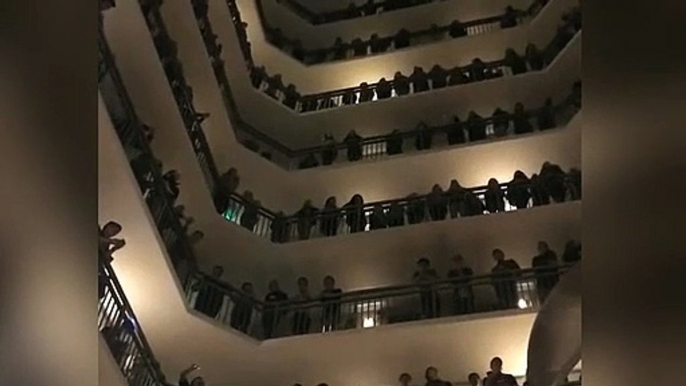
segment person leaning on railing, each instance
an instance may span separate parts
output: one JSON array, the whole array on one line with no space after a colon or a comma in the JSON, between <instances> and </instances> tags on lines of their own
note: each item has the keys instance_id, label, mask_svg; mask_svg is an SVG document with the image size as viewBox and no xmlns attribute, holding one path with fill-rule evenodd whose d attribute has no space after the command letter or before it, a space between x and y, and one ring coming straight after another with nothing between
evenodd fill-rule
<instances>
[{"instance_id":1,"label":"person leaning on railing","mask_svg":"<svg viewBox=\"0 0 686 386\"><path fill-rule=\"evenodd\" d=\"M426 200L429 212L429 216L432 221L441 221L445 219L447 215L448 211L448 207L449 201L448 197L443 190L439 184L435 184L432 188L432 190L427 196Z\"/></svg>"},{"instance_id":2,"label":"person leaning on railing","mask_svg":"<svg viewBox=\"0 0 686 386\"><path fill-rule=\"evenodd\" d=\"M517 307L517 278L521 273L521 269L518 263L514 260L510 259L506 259L504 252L497 248L493 250L492 255L497 264L491 269L493 284L500 309L511 309Z\"/></svg>"},{"instance_id":3,"label":"person leaning on railing","mask_svg":"<svg viewBox=\"0 0 686 386\"><path fill-rule=\"evenodd\" d=\"M488 182L486 191L484 195L486 210L490 213L505 212L505 195L497 179L491 178Z\"/></svg>"},{"instance_id":4,"label":"person leaning on railing","mask_svg":"<svg viewBox=\"0 0 686 386\"><path fill-rule=\"evenodd\" d=\"M339 209L337 206L336 198L332 196L327 198L324 206L322 210L319 222L320 226L320 234L327 236L335 236L337 232L339 224L340 219L339 214Z\"/></svg>"},{"instance_id":5,"label":"person leaning on railing","mask_svg":"<svg viewBox=\"0 0 686 386\"><path fill-rule=\"evenodd\" d=\"M512 180L508 183L506 196L511 205L515 206L518 209L523 209L527 208L531 195L529 191L530 182L525 173L518 169L514 174Z\"/></svg>"},{"instance_id":6,"label":"person leaning on railing","mask_svg":"<svg viewBox=\"0 0 686 386\"><path fill-rule=\"evenodd\" d=\"M437 291L433 288L431 284L439 279L439 277L435 269L431 267L430 259L424 258L420 258L417 263L417 270L413 275L413 282L419 286L420 290L421 312L422 318L432 318L437 317L440 313L440 300Z\"/></svg>"},{"instance_id":7,"label":"person leaning on railing","mask_svg":"<svg viewBox=\"0 0 686 386\"><path fill-rule=\"evenodd\" d=\"M448 272L447 276L452 282L455 288L453 292L453 296L454 310L456 314L467 314L475 312L475 299L473 289L470 281L474 274L473 269L466 265L463 256L458 254L452 258L453 266Z\"/></svg>"},{"instance_id":8,"label":"person leaning on railing","mask_svg":"<svg viewBox=\"0 0 686 386\"><path fill-rule=\"evenodd\" d=\"M312 227L316 224L317 216L319 212L317 208L313 206L311 200L306 200L304 203L302 208L294 215L297 220L297 226L298 236L299 240L307 240L310 238Z\"/></svg>"},{"instance_id":9,"label":"person leaning on railing","mask_svg":"<svg viewBox=\"0 0 686 386\"><path fill-rule=\"evenodd\" d=\"M532 258L531 267L536 271L534 272L536 279L536 288L540 304L542 304L559 281L558 262L557 254L549 248L548 244L542 240L538 242L537 250L538 254Z\"/></svg>"}]
</instances>

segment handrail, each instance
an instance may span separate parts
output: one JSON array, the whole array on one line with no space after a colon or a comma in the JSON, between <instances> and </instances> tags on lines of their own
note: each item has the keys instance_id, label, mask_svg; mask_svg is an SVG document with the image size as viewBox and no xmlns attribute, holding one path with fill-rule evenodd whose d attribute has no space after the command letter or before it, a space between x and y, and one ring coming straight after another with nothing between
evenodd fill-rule
<instances>
[{"instance_id":1,"label":"handrail","mask_svg":"<svg viewBox=\"0 0 686 386\"><path fill-rule=\"evenodd\" d=\"M344 329L367 328L387 324L500 310L538 308L557 281L572 265L562 264L535 268L501 272L475 276L460 276L447 279L424 281L418 283L344 292L331 293L329 298L313 296L309 299L294 299L268 302L260 300L214 277L197 272L192 283L186 287L187 300L197 311L258 339L267 339L292 335L327 332ZM284 323L289 318L291 323Z\"/></svg>"},{"instance_id":2,"label":"handrail","mask_svg":"<svg viewBox=\"0 0 686 386\"><path fill-rule=\"evenodd\" d=\"M221 47L217 42L205 7L196 7L195 16L205 44L206 51L212 63L216 79L219 84L227 113L235 128L261 142L270 151L278 153L269 159L287 170L302 168L300 164L310 158L321 154L323 159L326 152L336 152L347 149L348 145L344 141L299 149L292 149L259 131L241 118L234 99L221 56ZM455 141L449 140L449 145L455 145L474 141L465 134L466 122L427 127L420 130L416 128L390 134L364 138L361 140L362 154L362 159L375 159L385 156L403 153L404 141L422 135L434 135L443 132L447 133L454 132ZM568 107L578 104L578 96L573 92L570 96L554 107L555 114L565 115ZM497 117L487 117L474 121L492 127L495 120L504 120L511 121L514 117L513 113ZM400 141L400 151L396 152L386 145L394 141ZM537 117L539 109L524 112L532 120ZM566 117L557 116L555 120L558 126L564 123ZM322 159L309 167L330 164ZM239 12L231 2L226 2L235 12ZM336 162L335 156L329 162ZM240 16L235 21L240 24ZM420 151L427 149L416 149Z\"/></svg>"},{"instance_id":3,"label":"handrail","mask_svg":"<svg viewBox=\"0 0 686 386\"><path fill-rule=\"evenodd\" d=\"M174 210L174 203L168 194L160 165L154 156L144 133L143 125L137 115L124 85L103 32L100 28L98 32L99 54L99 88L106 107L112 119L115 130L125 150L142 195L146 202L181 282L185 284L189 270L194 270L197 264L184 230Z\"/></svg>"},{"instance_id":4,"label":"handrail","mask_svg":"<svg viewBox=\"0 0 686 386\"><path fill-rule=\"evenodd\" d=\"M103 258L99 256L98 289L98 329L106 342L117 364L130 386L168 386L166 379L155 356L111 266Z\"/></svg>"},{"instance_id":5,"label":"handrail","mask_svg":"<svg viewBox=\"0 0 686 386\"><path fill-rule=\"evenodd\" d=\"M282 33L280 29L269 26L263 10L262 0L257 0L256 5L267 41L273 45L306 65L357 58L396 50L402 48L416 46L411 42L416 41L423 42L425 38L432 38L431 42L453 38L472 36L493 31L496 24L501 29L510 28L521 24L526 17L535 17L542 8L539 1L535 1L525 10L517 10L511 9L500 15L486 17L465 22L460 22L456 25L432 26L424 29L413 31L401 30L406 31L405 38L408 44L401 47L392 46L392 42L396 40L397 35L391 35L383 37L377 37L376 41L371 38L364 40L357 38L347 42L340 42L339 46L334 45L329 47L313 49L303 49L299 39L291 38ZM459 35L453 37L448 34L455 27ZM381 48L377 51L373 46L378 43ZM485 28L490 25L494 28ZM505 23L510 21L514 23ZM352 51L353 55L349 55Z\"/></svg>"}]
</instances>

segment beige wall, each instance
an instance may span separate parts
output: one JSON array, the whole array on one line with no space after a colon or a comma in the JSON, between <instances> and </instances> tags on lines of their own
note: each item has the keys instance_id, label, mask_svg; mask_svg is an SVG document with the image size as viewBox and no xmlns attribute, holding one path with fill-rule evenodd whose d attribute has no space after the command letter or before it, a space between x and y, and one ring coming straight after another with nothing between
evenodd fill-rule
<instances>
[{"instance_id":1,"label":"beige wall","mask_svg":"<svg viewBox=\"0 0 686 386\"><path fill-rule=\"evenodd\" d=\"M401 27L413 32L430 27L434 23L440 26L447 25L456 19L465 22L485 18L502 14L506 6L510 5L519 9L525 9L530 6L532 0L452 0L436 2L418 7L377 14L373 17L366 17L317 25L313 25L296 14L287 7L278 4L277 0L261 0L267 21L273 28L280 28L287 36L300 38L306 48L312 47L317 48L331 46L338 35L346 42L358 37L366 40L374 33L384 36L394 35ZM317 0L309 3L336 3L335 9L340 9L341 2ZM359 0L355 2L363 4L367 1Z\"/></svg>"},{"instance_id":2,"label":"beige wall","mask_svg":"<svg viewBox=\"0 0 686 386\"><path fill-rule=\"evenodd\" d=\"M394 383L399 372L410 371L417 375L428 365L437 365L446 379L462 380L472 370L483 371L493 354L504 357L507 370L517 374L524 374L528 336L535 314L518 313L459 322L450 319L388 326L370 330L342 332L324 336L313 335L273 341L262 344L188 313L177 281L170 270L170 262L139 193L113 129L101 105L99 111L98 167L99 171L99 221L117 219L123 226L122 237L126 239L127 247L115 253L114 269L156 355L169 379L174 380L178 372L193 362L199 363L208 384L230 384L238 386L292 383L314 384L323 381L342 386L357 386L363 380L370 384L384 385Z\"/></svg>"},{"instance_id":3,"label":"beige wall","mask_svg":"<svg viewBox=\"0 0 686 386\"><path fill-rule=\"evenodd\" d=\"M241 18L248 23L248 36L252 46L253 58L258 65L264 65L270 74L282 74L284 84L294 83L301 94L306 95L355 86L362 82L375 83L381 78L391 79L397 70L407 75L411 74L415 66L422 66L427 72L437 63L445 68L451 68L457 65L463 66L469 64L476 56L488 62L503 59L506 48L513 48L523 56L527 43L535 43L541 50L551 41L556 32L563 13L578 4L578 0L551 0L550 4L531 22L514 28L457 39L452 39L431 44L420 45L401 50L359 59L306 66L266 41L253 0L238 0ZM215 4L211 1L210 8ZM228 12L227 6L223 7Z\"/></svg>"}]
</instances>

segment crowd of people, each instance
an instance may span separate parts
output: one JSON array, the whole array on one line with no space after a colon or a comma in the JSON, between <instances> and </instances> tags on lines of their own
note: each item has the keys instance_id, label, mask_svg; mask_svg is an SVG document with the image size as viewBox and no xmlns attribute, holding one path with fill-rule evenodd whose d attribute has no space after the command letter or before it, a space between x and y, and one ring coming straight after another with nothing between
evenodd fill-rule
<instances>
[{"instance_id":1,"label":"crowd of people","mask_svg":"<svg viewBox=\"0 0 686 386\"><path fill-rule=\"evenodd\" d=\"M297 278L297 294L290 295L283 291L277 279L268 282L266 294L263 299L261 317L256 311L256 292L252 282L241 283L240 290L231 290L222 279L224 267L214 266L210 275L206 275L190 289L198 294L194 304L195 309L213 319L218 316L227 295L233 303L229 317L230 326L246 334L255 317L261 324L264 339L272 338L280 322L289 316L291 320L290 334L297 335L308 333L313 325L313 308L320 310L319 315L323 333L340 329L344 291L336 285L335 277L329 275L323 278L320 294L313 294L307 277ZM473 286L485 284L477 282L473 270L466 262L462 255L458 254L451 258L452 264L444 277L440 276L427 257L417 260L417 267L411 278L418 291L421 308L416 314L416 318L425 319L451 315L464 315L490 309L483 306L477 306ZM565 246L561 258L543 241L538 242L536 254L531 260L536 291L532 296L537 297L539 305L543 303L559 280L561 266L568 266L581 260L581 243L571 239ZM491 252L495 263L490 272L489 282L495 292L497 303L494 308L504 310L518 308L519 294L517 284L523 277L523 270L515 260L506 258L504 251L497 248ZM441 305L441 293L450 293L451 304L447 312Z\"/></svg>"},{"instance_id":2,"label":"crowd of people","mask_svg":"<svg viewBox=\"0 0 686 386\"><path fill-rule=\"evenodd\" d=\"M531 71L540 71L560 52L581 28L581 14L578 7L563 15L563 21L548 48L541 50L533 43L527 45L524 55L519 54L512 48L506 49L503 60L486 63L479 58L475 58L470 65L463 67L458 66L448 69L435 64L428 72L420 66L415 66L413 72L408 76L397 71L392 80L382 78L375 84L362 83L357 87L325 93L301 96L294 84L285 85L280 74L270 76L264 66L251 66L251 76L252 86L261 90L269 96L280 101L286 106L299 112L306 112L391 98L452 86L486 80L504 76L506 71L515 76Z\"/></svg>"},{"instance_id":3,"label":"crowd of people","mask_svg":"<svg viewBox=\"0 0 686 386\"><path fill-rule=\"evenodd\" d=\"M311 200L306 200L301 208L289 216L283 211L273 212L262 207L251 191L245 191L242 195L236 194L238 175L234 168L224 174L223 181L218 185L223 186L224 195L217 198L217 211L222 214L231 206L237 213L242 206L243 212L234 219L241 226L253 232L262 214L270 223L268 233L271 240L276 243L310 239L314 231L317 235L325 237L335 236L340 233L354 233L428 222L502 212L506 211L506 204L516 210L581 199L581 171L573 167L566 172L557 164L545 162L538 173L528 176L518 169L509 182L502 184L495 178L490 178L484 190L464 188L456 179L451 180L447 191L438 184L434 185L429 193L424 195L413 193L403 199L365 204L363 196L357 193L345 204L339 207L335 195L327 198L322 208L317 208ZM266 232L265 228L257 232Z\"/></svg>"},{"instance_id":4,"label":"crowd of people","mask_svg":"<svg viewBox=\"0 0 686 386\"><path fill-rule=\"evenodd\" d=\"M344 42L341 37L337 37L331 47L319 49L304 49L301 39L293 39L286 36L280 28L265 27L265 32L268 39L274 46L285 51L301 62L308 64L313 64L381 53L418 45L427 42L432 42L450 38L458 38L468 36L468 27L498 23L501 29L516 27L520 19L528 12L517 10L508 5L502 15L495 18L491 17L466 23L456 20L445 26L439 26L433 23L429 28L412 32L403 28L391 36L381 37L376 33L372 34L369 39L365 41L360 38L355 38L348 42Z\"/></svg>"}]
</instances>

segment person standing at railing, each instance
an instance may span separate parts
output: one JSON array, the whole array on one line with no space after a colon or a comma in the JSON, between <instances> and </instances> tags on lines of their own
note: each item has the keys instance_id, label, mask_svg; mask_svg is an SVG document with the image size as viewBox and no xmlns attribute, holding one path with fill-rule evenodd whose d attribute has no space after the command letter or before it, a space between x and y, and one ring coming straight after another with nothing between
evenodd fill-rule
<instances>
[{"instance_id":1,"label":"person standing at railing","mask_svg":"<svg viewBox=\"0 0 686 386\"><path fill-rule=\"evenodd\" d=\"M519 209L523 209L527 208L531 196L529 189L530 182L527 176L521 170L517 170L514 174L513 179L508 183L507 192L507 198L511 205Z\"/></svg>"},{"instance_id":2,"label":"person standing at railing","mask_svg":"<svg viewBox=\"0 0 686 386\"><path fill-rule=\"evenodd\" d=\"M180 176L179 172L173 169L163 174L163 179L165 182L166 192L173 203L178 197L180 193L179 184Z\"/></svg>"},{"instance_id":3,"label":"person standing at railing","mask_svg":"<svg viewBox=\"0 0 686 386\"><path fill-rule=\"evenodd\" d=\"M503 364L502 359L498 357L494 357L491 361L490 366L491 370L488 374L484 381L484 386L518 386L516 379L510 374L502 373L502 366Z\"/></svg>"},{"instance_id":4,"label":"person standing at railing","mask_svg":"<svg viewBox=\"0 0 686 386\"><path fill-rule=\"evenodd\" d=\"M293 335L298 335L307 333L310 330L311 320L309 309L305 308L303 309L299 309L293 313L293 324L292 329ZM297 279L298 293L294 299L297 302L305 303L312 301L312 298L309 291L309 280L305 277L301 277Z\"/></svg>"},{"instance_id":5,"label":"person standing at railing","mask_svg":"<svg viewBox=\"0 0 686 386\"><path fill-rule=\"evenodd\" d=\"M409 224L417 224L423 222L426 215L426 206L425 199L420 197L416 192L411 194L406 197L407 202L406 207L407 219Z\"/></svg>"},{"instance_id":6,"label":"person standing at railing","mask_svg":"<svg viewBox=\"0 0 686 386\"><path fill-rule=\"evenodd\" d=\"M300 100L301 95L298 93L294 84L290 83L284 91L284 95L283 104L291 109L295 109L298 101Z\"/></svg>"},{"instance_id":7,"label":"person standing at railing","mask_svg":"<svg viewBox=\"0 0 686 386\"><path fill-rule=\"evenodd\" d=\"M367 221L366 214L364 210L364 201L361 195L355 194L348 203L343 206L344 213L346 218L346 222L349 228L349 232L351 233L364 232L366 227Z\"/></svg>"},{"instance_id":8,"label":"person standing at railing","mask_svg":"<svg viewBox=\"0 0 686 386\"><path fill-rule=\"evenodd\" d=\"M417 261L417 270L413 276L413 282L418 285L420 290L421 312L422 318L432 318L437 317L440 313L440 303L437 292L432 287L433 283L439 279L439 277L435 269L431 267L430 259L422 258Z\"/></svg>"},{"instance_id":9,"label":"person standing at railing","mask_svg":"<svg viewBox=\"0 0 686 386\"><path fill-rule=\"evenodd\" d=\"M387 99L391 97L392 92L392 88L390 84L385 78L381 78L378 83L376 87L376 92L378 99Z\"/></svg>"},{"instance_id":10,"label":"person standing at railing","mask_svg":"<svg viewBox=\"0 0 686 386\"><path fill-rule=\"evenodd\" d=\"M322 308L322 324L324 333L336 330L338 327L340 316L342 290L335 287L335 279L331 276L326 276L323 281L323 285L324 289L321 294Z\"/></svg>"},{"instance_id":11,"label":"person standing at railing","mask_svg":"<svg viewBox=\"0 0 686 386\"><path fill-rule=\"evenodd\" d=\"M485 63L481 59L477 57L477 58L473 59L471 63L468 68L469 74L469 82L473 82L482 81L486 79L486 71L487 69Z\"/></svg>"},{"instance_id":12,"label":"person standing at railing","mask_svg":"<svg viewBox=\"0 0 686 386\"><path fill-rule=\"evenodd\" d=\"M505 195L503 192L497 179L491 178L488 182L486 191L484 195L485 202L486 206L486 210L491 214L505 211Z\"/></svg>"},{"instance_id":13,"label":"person standing at railing","mask_svg":"<svg viewBox=\"0 0 686 386\"><path fill-rule=\"evenodd\" d=\"M518 12L511 6L507 6L503 15L500 22L500 27L503 29L511 28L517 26Z\"/></svg>"},{"instance_id":14,"label":"person standing at railing","mask_svg":"<svg viewBox=\"0 0 686 386\"><path fill-rule=\"evenodd\" d=\"M553 105L552 98L547 98L544 104L544 106L539 109L537 114L537 118L538 130L542 131L554 128L557 126L555 118L555 110Z\"/></svg>"},{"instance_id":15,"label":"person standing at railing","mask_svg":"<svg viewBox=\"0 0 686 386\"><path fill-rule=\"evenodd\" d=\"M404 207L400 205L396 200L390 204L389 209L386 215L387 221L389 227L394 227L401 226L405 225L405 211Z\"/></svg>"},{"instance_id":16,"label":"person standing at railing","mask_svg":"<svg viewBox=\"0 0 686 386\"><path fill-rule=\"evenodd\" d=\"M451 382L443 381L438 375L438 371L435 367L431 366L425 370L425 375L426 381L425 386L451 386Z\"/></svg>"},{"instance_id":17,"label":"person standing at railing","mask_svg":"<svg viewBox=\"0 0 686 386\"><path fill-rule=\"evenodd\" d=\"M430 89L427 75L424 71L422 67L415 66L413 72L409 78L410 82L412 85L413 93L417 93L427 91Z\"/></svg>"},{"instance_id":18,"label":"person standing at railing","mask_svg":"<svg viewBox=\"0 0 686 386\"><path fill-rule=\"evenodd\" d=\"M565 184L566 174L559 165L546 162L542 166L539 176L546 192L547 192L552 200L557 203L564 202L566 193Z\"/></svg>"},{"instance_id":19,"label":"person standing at railing","mask_svg":"<svg viewBox=\"0 0 686 386\"><path fill-rule=\"evenodd\" d=\"M492 255L497 264L492 269L492 274L493 284L500 309L507 309L516 308L518 300L517 285L517 276L521 274L521 269L518 263L511 259L506 259L504 252L500 249L494 249Z\"/></svg>"},{"instance_id":20,"label":"person standing at railing","mask_svg":"<svg viewBox=\"0 0 686 386\"><path fill-rule=\"evenodd\" d=\"M330 165L334 162L337 157L338 153L336 146L337 145L335 140L331 134L324 134L324 143L323 145L324 149L321 154L322 164L325 165Z\"/></svg>"},{"instance_id":21,"label":"person standing at railing","mask_svg":"<svg viewBox=\"0 0 686 386\"><path fill-rule=\"evenodd\" d=\"M220 279L223 274L224 270L222 266L217 265L212 268L211 276L207 277L204 277L204 282L198 282L193 286L193 290L198 292L195 302L195 309L213 319L217 317L223 303L224 297L224 292L220 289L222 285Z\"/></svg>"},{"instance_id":22,"label":"person standing at railing","mask_svg":"<svg viewBox=\"0 0 686 386\"><path fill-rule=\"evenodd\" d=\"M465 195L466 189L460 185L456 179L452 179L450 183L449 189L447 190L446 195L448 198L448 206L451 218L453 219L458 217L458 215L462 216L466 216L465 205Z\"/></svg>"},{"instance_id":23,"label":"person standing at railing","mask_svg":"<svg viewBox=\"0 0 686 386\"><path fill-rule=\"evenodd\" d=\"M113 260L112 254L126 245L125 239L115 238L122 230L122 226L118 223L114 221L108 221L103 227L99 228L99 256L109 263Z\"/></svg>"},{"instance_id":24,"label":"person standing at railing","mask_svg":"<svg viewBox=\"0 0 686 386\"><path fill-rule=\"evenodd\" d=\"M252 320L254 292L252 283L246 282L241 285L241 292L230 294L233 304L233 308L230 314L230 326L235 329L246 334Z\"/></svg>"},{"instance_id":25,"label":"person standing at railing","mask_svg":"<svg viewBox=\"0 0 686 386\"><path fill-rule=\"evenodd\" d=\"M449 86L453 86L462 84L469 83L470 80L465 73L461 67L457 66L449 70L448 71L449 78L448 83Z\"/></svg>"},{"instance_id":26,"label":"person standing at railing","mask_svg":"<svg viewBox=\"0 0 686 386\"><path fill-rule=\"evenodd\" d=\"M519 101L515 106L513 121L514 131L515 134L522 134L529 133L533 132L533 126L530 121L530 116L526 111L523 104Z\"/></svg>"},{"instance_id":27,"label":"person standing at railing","mask_svg":"<svg viewBox=\"0 0 686 386\"><path fill-rule=\"evenodd\" d=\"M559 281L558 260L556 253L550 249L547 243L539 240L537 248L539 254L533 257L531 265L535 271L536 281L536 287L540 304L543 304L547 297Z\"/></svg>"},{"instance_id":28,"label":"person standing at railing","mask_svg":"<svg viewBox=\"0 0 686 386\"><path fill-rule=\"evenodd\" d=\"M475 372L473 372L468 375L468 381L470 385L471 386L482 386L484 385L482 380L479 374Z\"/></svg>"},{"instance_id":29,"label":"person standing at railing","mask_svg":"<svg viewBox=\"0 0 686 386\"><path fill-rule=\"evenodd\" d=\"M369 219L370 229L371 230L383 229L388 227L388 223L384 209L381 204L375 204L372 212Z\"/></svg>"},{"instance_id":30,"label":"person standing at railing","mask_svg":"<svg viewBox=\"0 0 686 386\"><path fill-rule=\"evenodd\" d=\"M259 217L259 208L261 204L259 200L254 199L253 194L251 191L248 190L244 192L243 197L244 211L240 218L240 225L248 230L253 231L256 224L257 224Z\"/></svg>"},{"instance_id":31,"label":"person standing at railing","mask_svg":"<svg viewBox=\"0 0 686 386\"><path fill-rule=\"evenodd\" d=\"M565 185L568 195L568 199L572 201L579 200L581 199L581 187L582 183L581 176L581 171L576 168L571 168L567 174L565 180Z\"/></svg>"},{"instance_id":32,"label":"person standing at railing","mask_svg":"<svg viewBox=\"0 0 686 386\"><path fill-rule=\"evenodd\" d=\"M429 209L429 215L432 221L440 221L445 220L448 212L448 206L449 202L448 198L443 190L439 184L435 184L432 188L432 192L427 195L427 205Z\"/></svg>"},{"instance_id":33,"label":"person standing at railing","mask_svg":"<svg viewBox=\"0 0 686 386\"><path fill-rule=\"evenodd\" d=\"M544 69L545 64L543 55L534 43L530 43L526 46L525 53L525 59L528 64L529 71L540 71Z\"/></svg>"},{"instance_id":34,"label":"person standing at railing","mask_svg":"<svg viewBox=\"0 0 686 386\"><path fill-rule=\"evenodd\" d=\"M393 81L393 85L397 95L401 96L409 94L410 90L410 83L409 78L405 76L399 71L395 73Z\"/></svg>"},{"instance_id":35,"label":"person standing at railing","mask_svg":"<svg viewBox=\"0 0 686 386\"><path fill-rule=\"evenodd\" d=\"M466 265L463 256L459 254L452 258L454 266L447 272L447 277L452 280L452 283L455 287L453 294L454 312L461 315L466 314L473 313L475 310L474 295L472 286L470 283L474 273L472 269Z\"/></svg>"},{"instance_id":36,"label":"person standing at railing","mask_svg":"<svg viewBox=\"0 0 686 386\"><path fill-rule=\"evenodd\" d=\"M428 74L428 77L431 81L431 89L438 89L446 87L447 85L448 72L443 68L437 64L432 67Z\"/></svg>"},{"instance_id":37,"label":"person standing at railing","mask_svg":"<svg viewBox=\"0 0 686 386\"><path fill-rule=\"evenodd\" d=\"M240 178L236 168L231 167L228 171L220 175L217 186L217 190L215 200L215 207L220 214L224 214L228 208L231 198L231 194L236 191L240 184Z\"/></svg>"},{"instance_id":38,"label":"person standing at railing","mask_svg":"<svg viewBox=\"0 0 686 386\"><path fill-rule=\"evenodd\" d=\"M420 121L415 130L415 148L419 151L431 149L433 137L433 132L424 121Z\"/></svg>"},{"instance_id":39,"label":"person standing at railing","mask_svg":"<svg viewBox=\"0 0 686 386\"><path fill-rule=\"evenodd\" d=\"M486 123L484 119L473 110L469 112L467 122L466 120L468 135L469 133L469 141L473 142L487 139L486 128Z\"/></svg>"},{"instance_id":40,"label":"person standing at railing","mask_svg":"<svg viewBox=\"0 0 686 386\"><path fill-rule=\"evenodd\" d=\"M337 206L336 198L332 196L325 201L324 209L322 209L320 219L320 233L328 237L336 235L338 228L340 219L339 216L339 210Z\"/></svg>"},{"instance_id":41,"label":"person standing at railing","mask_svg":"<svg viewBox=\"0 0 686 386\"><path fill-rule=\"evenodd\" d=\"M386 142L386 151L387 155L395 155L403 153L403 139L402 132L398 129L394 129L390 134Z\"/></svg>"},{"instance_id":42,"label":"person standing at railing","mask_svg":"<svg viewBox=\"0 0 686 386\"><path fill-rule=\"evenodd\" d=\"M453 20L449 26L449 36L453 38L464 37L468 35L467 31L459 20Z\"/></svg>"},{"instance_id":43,"label":"person standing at railing","mask_svg":"<svg viewBox=\"0 0 686 386\"><path fill-rule=\"evenodd\" d=\"M394 48L397 49L408 47L410 43L411 34L407 29L403 28L398 31L394 37Z\"/></svg>"},{"instance_id":44,"label":"person standing at railing","mask_svg":"<svg viewBox=\"0 0 686 386\"><path fill-rule=\"evenodd\" d=\"M357 134L355 130L351 130L346 136L344 140L347 150L347 158L349 162L359 161L362 157L362 137Z\"/></svg>"},{"instance_id":45,"label":"person standing at railing","mask_svg":"<svg viewBox=\"0 0 686 386\"><path fill-rule=\"evenodd\" d=\"M572 264L577 262L581 260L581 244L575 240L571 240L566 243L565 248L562 259L565 264Z\"/></svg>"},{"instance_id":46,"label":"person standing at railing","mask_svg":"<svg viewBox=\"0 0 686 386\"><path fill-rule=\"evenodd\" d=\"M454 114L453 118L453 122L442 129L446 132L446 138L449 145L461 144L466 142L465 133L463 124L458 116Z\"/></svg>"},{"instance_id":47,"label":"person standing at railing","mask_svg":"<svg viewBox=\"0 0 686 386\"><path fill-rule=\"evenodd\" d=\"M280 211L275 214L275 216L270 226L271 234L271 241L275 243L284 243L289 241L290 229L288 219L283 211Z\"/></svg>"},{"instance_id":48,"label":"person standing at railing","mask_svg":"<svg viewBox=\"0 0 686 386\"><path fill-rule=\"evenodd\" d=\"M268 288L269 290L264 299L265 305L262 316L262 321L264 337L266 339L271 338L278 327L280 320L285 314L285 306L279 307L279 303L287 302L289 296L281 290L277 280L273 280L269 282Z\"/></svg>"},{"instance_id":49,"label":"person standing at railing","mask_svg":"<svg viewBox=\"0 0 686 386\"><path fill-rule=\"evenodd\" d=\"M297 224L298 236L299 240L308 240L310 237L312 228L316 223L317 220L316 217L319 211L318 209L313 206L311 200L306 200L303 205L303 207L294 215L297 219Z\"/></svg>"},{"instance_id":50,"label":"person standing at railing","mask_svg":"<svg viewBox=\"0 0 686 386\"><path fill-rule=\"evenodd\" d=\"M508 112L498 107L495 110L492 115L493 129L493 133L495 137L505 137L508 133L510 120Z\"/></svg>"},{"instance_id":51,"label":"person standing at railing","mask_svg":"<svg viewBox=\"0 0 686 386\"><path fill-rule=\"evenodd\" d=\"M530 190L532 198L532 202L533 206L548 205L550 202L550 198L545 186L542 181L538 174L534 173L530 179Z\"/></svg>"},{"instance_id":52,"label":"person standing at railing","mask_svg":"<svg viewBox=\"0 0 686 386\"><path fill-rule=\"evenodd\" d=\"M526 62L513 48L508 48L505 53L505 56L503 64L510 68L512 75L517 75L522 74L527 72L527 67Z\"/></svg>"}]
</instances>

